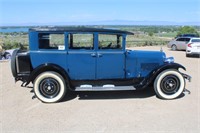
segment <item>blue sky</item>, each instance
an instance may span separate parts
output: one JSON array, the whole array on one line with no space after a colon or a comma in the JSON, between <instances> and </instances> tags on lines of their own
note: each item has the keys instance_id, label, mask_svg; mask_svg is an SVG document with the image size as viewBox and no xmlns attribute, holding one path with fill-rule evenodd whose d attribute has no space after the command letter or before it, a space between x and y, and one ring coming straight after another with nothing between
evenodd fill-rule
<instances>
[{"instance_id":1,"label":"blue sky","mask_svg":"<svg viewBox=\"0 0 200 133\"><path fill-rule=\"evenodd\" d=\"M0 0L0 25L11 24L19 24L36 23L41 24L63 22L91 22L96 21L119 20L144 21L162 21L185 22L200 22L200 0Z\"/></svg>"}]
</instances>

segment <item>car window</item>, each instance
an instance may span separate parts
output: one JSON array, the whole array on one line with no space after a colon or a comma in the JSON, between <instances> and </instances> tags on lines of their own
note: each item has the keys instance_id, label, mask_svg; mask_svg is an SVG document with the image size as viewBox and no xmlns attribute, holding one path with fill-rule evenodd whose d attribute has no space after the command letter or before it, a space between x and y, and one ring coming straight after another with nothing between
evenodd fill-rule
<instances>
[{"instance_id":1,"label":"car window","mask_svg":"<svg viewBox=\"0 0 200 133\"><path fill-rule=\"evenodd\" d=\"M190 38L179 38L175 41L179 41L186 42L190 41Z\"/></svg>"},{"instance_id":2,"label":"car window","mask_svg":"<svg viewBox=\"0 0 200 133\"><path fill-rule=\"evenodd\" d=\"M99 39L98 43L99 43L98 45L99 49L122 49L122 36L120 35L113 35L103 34L99 34L98 40Z\"/></svg>"},{"instance_id":3,"label":"car window","mask_svg":"<svg viewBox=\"0 0 200 133\"><path fill-rule=\"evenodd\" d=\"M175 41L185 41L185 39L183 38L179 38Z\"/></svg>"},{"instance_id":4,"label":"car window","mask_svg":"<svg viewBox=\"0 0 200 133\"><path fill-rule=\"evenodd\" d=\"M185 38L185 41L188 42L190 41L190 38Z\"/></svg>"},{"instance_id":5,"label":"car window","mask_svg":"<svg viewBox=\"0 0 200 133\"><path fill-rule=\"evenodd\" d=\"M40 33L38 34L39 40L39 49L64 49L64 34L56 34L44 33Z\"/></svg>"},{"instance_id":6,"label":"car window","mask_svg":"<svg viewBox=\"0 0 200 133\"><path fill-rule=\"evenodd\" d=\"M94 47L94 35L92 34L69 34L68 40L69 48L70 49L93 49Z\"/></svg>"},{"instance_id":7,"label":"car window","mask_svg":"<svg viewBox=\"0 0 200 133\"><path fill-rule=\"evenodd\" d=\"M192 42L200 42L200 39L192 39Z\"/></svg>"}]
</instances>

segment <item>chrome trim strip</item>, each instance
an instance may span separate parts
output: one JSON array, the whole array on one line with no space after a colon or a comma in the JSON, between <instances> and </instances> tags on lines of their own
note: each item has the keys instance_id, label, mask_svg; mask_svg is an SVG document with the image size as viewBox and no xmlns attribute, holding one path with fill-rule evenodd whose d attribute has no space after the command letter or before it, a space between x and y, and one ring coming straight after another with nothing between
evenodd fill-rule
<instances>
[{"instance_id":1,"label":"chrome trim strip","mask_svg":"<svg viewBox=\"0 0 200 133\"><path fill-rule=\"evenodd\" d=\"M20 56L16 56L16 63L17 73L19 73L19 66L18 57Z\"/></svg>"}]
</instances>

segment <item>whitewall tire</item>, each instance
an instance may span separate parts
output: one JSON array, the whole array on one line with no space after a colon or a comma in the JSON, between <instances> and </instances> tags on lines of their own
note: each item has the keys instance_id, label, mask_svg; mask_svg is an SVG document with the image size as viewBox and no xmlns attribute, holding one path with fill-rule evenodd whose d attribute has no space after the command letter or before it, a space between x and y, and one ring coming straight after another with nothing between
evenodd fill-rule
<instances>
[{"instance_id":1,"label":"whitewall tire","mask_svg":"<svg viewBox=\"0 0 200 133\"><path fill-rule=\"evenodd\" d=\"M160 73L156 78L154 82L154 88L155 92L159 98L166 99L174 99L180 96L182 93L185 87L185 81L182 75L176 70L172 69L167 69L169 70L166 70Z\"/></svg>"},{"instance_id":2,"label":"whitewall tire","mask_svg":"<svg viewBox=\"0 0 200 133\"><path fill-rule=\"evenodd\" d=\"M64 78L59 74L55 72L51 71L47 71L49 72L44 72L37 76L37 77L34 82L34 91L37 98L43 102L48 103L52 103L60 101L64 96L66 92L66 86Z\"/></svg>"}]
</instances>

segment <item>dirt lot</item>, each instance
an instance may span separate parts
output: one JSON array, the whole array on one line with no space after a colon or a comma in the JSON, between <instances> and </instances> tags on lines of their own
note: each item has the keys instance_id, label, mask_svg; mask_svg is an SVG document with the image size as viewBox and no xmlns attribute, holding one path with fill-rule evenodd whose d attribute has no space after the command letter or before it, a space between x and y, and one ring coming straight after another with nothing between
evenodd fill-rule
<instances>
[{"instance_id":1,"label":"dirt lot","mask_svg":"<svg viewBox=\"0 0 200 133\"><path fill-rule=\"evenodd\" d=\"M183 65L187 68L187 73L192 76L192 83L187 83L186 88L191 91L191 94L186 94L175 100L162 100L157 98L151 88L147 88L147 90L141 91L108 92L90 92L72 93L70 97L64 99L62 102L54 104L46 104L42 103L37 99L32 100L33 93L30 93L31 88L24 88L20 87L20 83L15 84L11 74L9 62L0 62L0 99L1 97L0 116L1 119L0 124L1 128L0 132L45 132L49 133L58 132L133 132L177 132L181 133L196 132L200 132L200 101L199 97L200 83L200 58L185 58L185 51L171 51L165 47L162 49L166 52L167 56L174 56L176 61ZM142 47L134 49L156 50L160 50L160 47Z\"/></svg>"}]
</instances>

